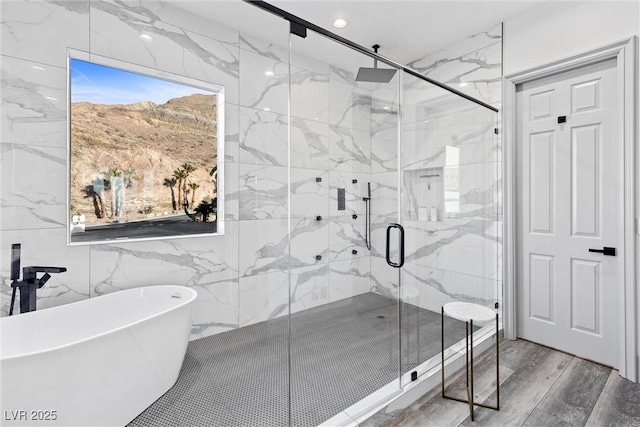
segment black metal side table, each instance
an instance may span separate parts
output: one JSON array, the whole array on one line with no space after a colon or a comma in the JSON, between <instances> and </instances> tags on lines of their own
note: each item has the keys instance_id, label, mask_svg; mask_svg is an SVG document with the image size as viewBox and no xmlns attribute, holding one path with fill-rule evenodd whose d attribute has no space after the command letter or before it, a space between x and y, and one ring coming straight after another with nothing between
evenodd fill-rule
<instances>
[{"instance_id":1,"label":"black metal side table","mask_svg":"<svg viewBox=\"0 0 640 427\"><path fill-rule=\"evenodd\" d=\"M498 314L486 307L477 304L462 302L453 302L443 305L441 312L441 336L442 364L441 368L442 376L442 397L453 400L469 404L471 420L474 421L474 406L479 406L491 409L498 410L500 405L499 390L499 360L498 325ZM473 348L473 329L474 323L485 323L495 319L496 325L496 385L497 389L496 393L497 401L496 406L492 406L480 403L474 402ZM444 318L445 314L449 317L465 322L466 326L466 343L465 352L466 360L467 400L445 395L444 344Z\"/></svg>"}]
</instances>

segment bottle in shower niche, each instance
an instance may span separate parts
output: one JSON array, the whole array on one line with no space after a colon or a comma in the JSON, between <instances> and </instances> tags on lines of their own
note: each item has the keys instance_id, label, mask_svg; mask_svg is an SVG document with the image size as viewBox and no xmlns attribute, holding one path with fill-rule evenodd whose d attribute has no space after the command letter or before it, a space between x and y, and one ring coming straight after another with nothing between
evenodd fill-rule
<instances>
[{"instance_id":1,"label":"bottle in shower niche","mask_svg":"<svg viewBox=\"0 0 640 427\"><path fill-rule=\"evenodd\" d=\"M428 221L428 214L427 207L425 206L419 206L418 209L418 220L421 221Z\"/></svg>"},{"instance_id":2,"label":"bottle in shower niche","mask_svg":"<svg viewBox=\"0 0 640 427\"><path fill-rule=\"evenodd\" d=\"M437 218L437 210L435 206L432 206L430 210L430 220L433 221L431 222L439 220Z\"/></svg>"}]
</instances>

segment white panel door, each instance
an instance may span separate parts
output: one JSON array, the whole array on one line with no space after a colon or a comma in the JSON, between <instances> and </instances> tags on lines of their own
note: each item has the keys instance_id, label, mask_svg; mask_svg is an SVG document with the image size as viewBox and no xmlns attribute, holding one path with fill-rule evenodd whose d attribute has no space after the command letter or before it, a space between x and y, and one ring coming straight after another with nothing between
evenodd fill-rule
<instances>
[{"instance_id":1,"label":"white panel door","mask_svg":"<svg viewBox=\"0 0 640 427\"><path fill-rule=\"evenodd\" d=\"M520 85L517 92L518 160L518 336L551 347L611 366L617 365L617 281L621 279L621 246L618 241L621 213L622 184L619 180L620 172L615 100L616 86L615 62L611 60ZM617 248L617 256L608 256L588 249Z\"/></svg>"}]
</instances>

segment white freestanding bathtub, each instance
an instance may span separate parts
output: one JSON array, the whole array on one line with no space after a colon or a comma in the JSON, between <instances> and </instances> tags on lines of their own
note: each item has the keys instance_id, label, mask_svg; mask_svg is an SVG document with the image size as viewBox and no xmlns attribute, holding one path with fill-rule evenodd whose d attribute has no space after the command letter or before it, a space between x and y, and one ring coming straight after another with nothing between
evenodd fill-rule
<instances>
[{"instance_id":1,"label":"white freestanding bathtub","mask_svg":"<svg viewBox=\"0 0 640 427\"><path fill-rule=\"evenodd\" d=\"M152 286L121 291L66 305L0 319L1 344L0 353L1 394L0 399L0 425L12 426L124 426L168 390L177 380L186 351L191 328L191 306L197 295L196 290L178 286Z\"/></svg>"}]
</instances>

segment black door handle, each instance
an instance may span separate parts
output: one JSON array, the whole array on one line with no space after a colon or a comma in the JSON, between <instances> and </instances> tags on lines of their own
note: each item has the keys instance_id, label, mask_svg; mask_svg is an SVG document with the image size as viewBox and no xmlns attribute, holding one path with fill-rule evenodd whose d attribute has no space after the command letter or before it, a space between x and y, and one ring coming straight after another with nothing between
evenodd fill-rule
<instances>
[{"instance_id":1,"label":"black door handle","mask_svg":"<svg viewBox=\"0 0 640 427\"><path fill-rule=\"evenodd\" d=\"M589 249L589 252L601 253L605 255L606 256L616 256L616 248L612 247L603 247L603 249Z\"/></svg>"},{"instance_id":2,"label":"black door handle","mask_svg":"<svg viewBox=\"0 0 640 427\"><path fill-rule=\"evenodd\" d=\"M388 264L392 267L397 268L401 268L404 264L404 229L401 225L396 223L388 224L386 236L386 260ZM400 231L400 259L398 263L391 261L390 256L390 233L392 228L398 228Z\"/></svg>"}]
</instances>

